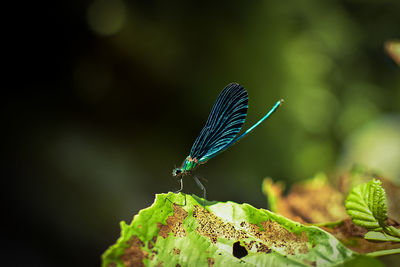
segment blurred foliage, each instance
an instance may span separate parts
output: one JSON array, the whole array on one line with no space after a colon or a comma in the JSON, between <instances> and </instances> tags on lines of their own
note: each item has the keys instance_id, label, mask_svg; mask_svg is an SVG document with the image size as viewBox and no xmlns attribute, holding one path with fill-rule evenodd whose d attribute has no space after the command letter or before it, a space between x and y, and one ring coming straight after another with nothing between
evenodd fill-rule
<instances>
[{"instance_id":1,"label":"blurred foliage","mask_svg":"<svg viewBox=\"0 0 400 267\"><path fill-rule=\"evenodd\" d=\"M396 40L390 40L392 41L388 41L385 43L385 47L386 51L393 60L400 66L400 41Z\"/></svg>"},{"instance_id":2,"label":"blurred foliage","mask_svg":"<svg viewBox=\"0 0 400 267\"><path fill-rule=\"evenodd\" d=\"M331 174L360 160L398 183L400 179L398 141L399 131L400 69L384 51L385 41L399 39L400 2L395 0L359 2L354 0L342 1L273 2L269 1L206 1L201 4L189 1L128 1L95 0L40 3L33 2L15 8L15 28L11 31L22 40L10 38L16 52L12 54L14 61L10 68L18 73L5 97L5 153L7 157L4 184L7 215L12 219L2 229L21 228L17 235L7 233L4 238L16 244L24 244L23 251L40 265L51 264L63 257L66 265L98 266L98 256L119 232L117 221L127 220L140 209L153 202L154 193L178 189L170 173L188 154L193 141L201 129L218 94L227 83L235 81L246 87L250 98L246 129L258 120L277 99L285 98L285 105L253 133L229 150L207 163L198 173L209 181L206 185L209 199L247 202L259 207L266 207L265 200L259 188L262 178L268 175L290 184L321 171ZM200 193L191 179L186 178L184 192ZM53 232L62 233L55 240Z\"/></svg>"},{"instance_id":3,"label":"blurred foliage","mask_svg":"<svg viewBox=\"0 0 400 267\"><path fill-rule=\"evenodd\" d=\"M400 224L398 220L400 213L399 205L400 187L393 184L390 180L383 178L361 166L357 165L349 172L344 173L334 185L324 173L318 173L313 177L300 182L293 185L285 196L283 192L285 185L282 181L275 182L270 178L265 178L263 182L263 191L267 198L272 211L293 220L306 224L314 224L333 234L337 238L347 247L356 252L380 257L388 267L394 262L400 262L400 245L398 237L400 233ZM395 257L387 257L391 252L396 253ZM369 231L371 228L381 232Z\"/></svg>"},{"instance_id":4,"label":"blurred foliage","mask_svg":"<svg viewBox=\"0 0 400 267\"><path fill-rule=\"evenodd\" d=\"M351 133L346 139L343 145L343 152L339 160L339 166L341 170L348 170L355 163L364 165L374 169L378 173L392 180L398 184L400 184L400 166L399 162L400 158L400 115L383 116L378 119L368 123Z\"/></svg>"}]
</instances>

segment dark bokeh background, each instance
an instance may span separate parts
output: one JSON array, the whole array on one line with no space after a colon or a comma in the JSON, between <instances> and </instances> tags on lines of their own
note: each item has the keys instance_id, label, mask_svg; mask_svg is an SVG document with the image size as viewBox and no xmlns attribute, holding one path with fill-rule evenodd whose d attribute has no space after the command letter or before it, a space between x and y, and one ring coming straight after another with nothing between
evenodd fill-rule
<instances>
[{"instance_id":1,"label":"dark bokeh background","mask_svg":"<svg viewBox=\"0 0 400 267\"><path fill-rule=\"evenodd\" d=\"M267 176L291 184L323 171L334 177L356 161L379 171L395 181L400 182L400 70L383 50L385 41L400 37L400 1L388 1L231 1L151 1L95 0L21 4L12 12L13 35L7 40L14 49L3 51L14 60L7 68L13 70L12 85L3 98L5 134L3 155L6 160L2 181L4 215L2 221L2 260L15 266L99 266L101 253L119 237L119 220L130 221L139 210L151 204L155 193L177 190L178 186L170 171L188 155L192 143L201 129L218 94L226 84L235 80L246 87L250 98L246 129L261 118L278 99L283 98L287 101L273 116L237 145L209 162L197 172L206 179L209 200L246 202L259 207L267 207L267 202L261 191L261 180ZM189 176L185 181L185 192L202 194Z\"/></svg>"}]
</instances>

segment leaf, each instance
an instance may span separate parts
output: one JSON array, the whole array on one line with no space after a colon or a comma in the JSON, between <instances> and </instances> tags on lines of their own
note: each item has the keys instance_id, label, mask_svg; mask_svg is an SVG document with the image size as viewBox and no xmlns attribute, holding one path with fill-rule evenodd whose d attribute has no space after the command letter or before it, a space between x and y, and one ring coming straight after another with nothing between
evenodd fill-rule
<instances>
[{"instance_id":1,"label":"leaf","mask_svg":"<svg viewBox=\"0 0 400 267\"><path fill-rule=\"evenodd\" d=\"M381 232L370 231L365 234L364 238L368 240L379 241L385 241L396 242L400 242L400 238L395 237Z\"/></svg>"},{"instance_id":2,"label":"leaf","mask_svg":"<svg viewBox=\"0 0 400 267\"><path fill-rule=\"evenodd\" d=\"M400 229L398 229L393 226L387 226L389 227L385 227L384 230L387 233L395 237L399 237L400 239Z\"/></svg>"},{"instance_id":3,"label":"leaf","mask_svg":"<svg viewBox=\"0 0 400 267\"><path fill-rule=\"evenodd\" d=\"M353 189L348 196L346 200L345 205L347 212L351 217L354 223L365 228L370 229L379 229L385 226L385 221L387 217L386 197L384 189L380 186L381 182L378 180L374 179L369 182L355 187Z\"/></svg>"},{"instance_id":4,"label":"leaf","mask_svg":"<svg viewBox=\"0 0 400 267\"><path fill-rule=\"evenodd\" d=\"M199 205L203 200L195 196L169 193L156 195L155 203L150 207L139 212L134 218L130 226L121 221L121 237L102 256L102 266L241 266L331 266L352 260L358 255L347 248L331 235L315 226L305 226L266 210L255 208L247 204L238 204L231 202L207 202L206 209Z\"/></svg>"},{"instance_id":5,"label":"leaf","mask_svg":"<svg viewBox=\"0 0 400 267\"><path fill-rule=\"evenodd\" d=\"M342 224L334 226L328 227L324 226L321 228L332 234L337 238L348 248L356 252L364 254L365 253L370 253L375 251L388 250L400 247L400 243L386 242L374 242L365 238L365 235L368 231L363 227L355 225L349 217L348 219L344 220Z\"/></svg>"},{"instance_id":6,"label":"leaf","mask_svg":"<svg viewBox=\"0 0 400 267\"><path fill-rule=\"evenodd\" d=\"M378 177L381 182L382 182L381 186L384 188L386 195L387 212L391 219L396 221L400 221L400 186L394 183L389 179L382 177L382 174L374 170L369 169L362 165L358 164L353 166L352 171L342 174L338 182L339 190L347 196L354 187Z\"/></svg>"}]
</instances>

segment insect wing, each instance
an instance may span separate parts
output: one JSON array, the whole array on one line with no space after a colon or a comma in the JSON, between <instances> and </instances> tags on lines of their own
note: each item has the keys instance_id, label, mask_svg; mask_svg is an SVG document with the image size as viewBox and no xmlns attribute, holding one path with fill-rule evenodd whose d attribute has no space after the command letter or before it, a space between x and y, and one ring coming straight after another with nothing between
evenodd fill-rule
<instances>
[{"instance_id":1,"label":"insect wing","mask_svg":"<svg viewBox=\"0 0 400 267\"><path fill-rule=\"evenodd\" d=\"M225 87L218 97L207 120L206 124L195 141L190 152L190 156L197 159L201 163L211 158L221 152L228 147L230 143L237 135L246 119L248 104L248 96L245 88L237 83L231 83Z\"/></svg>"}]
</instances>

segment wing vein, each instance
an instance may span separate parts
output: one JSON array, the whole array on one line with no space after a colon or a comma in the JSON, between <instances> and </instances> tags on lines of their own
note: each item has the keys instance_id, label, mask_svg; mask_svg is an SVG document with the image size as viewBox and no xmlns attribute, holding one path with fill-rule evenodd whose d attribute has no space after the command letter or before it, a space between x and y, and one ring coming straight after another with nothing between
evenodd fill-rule
<instances>
[{"instance_id":1,"label":"wing vein","mask_svg":"<svg viewBox=\"0 0 400 267\"><path fill-rule=\"evenodd\" d=\"M245 88L237 83L231 83L225 87L218 97L203 128L200 132L193 145L190 152L190 156L197 159L201 162L209 159L209 156L215 155L227 148L226 146L234 139L239 132L246 118L248 105L248 96Z\"/></svg>"}]
</instances>

